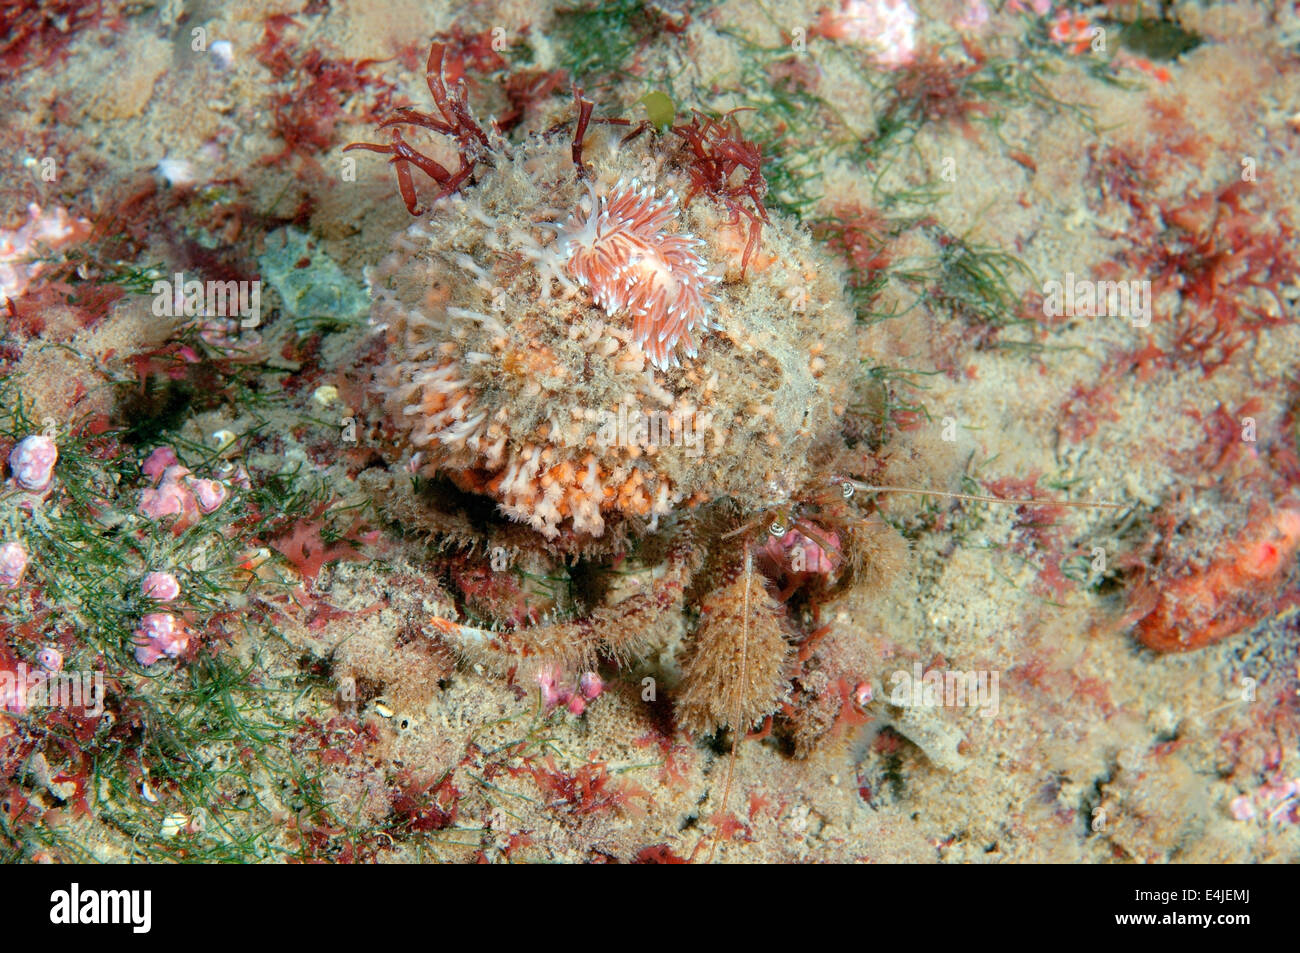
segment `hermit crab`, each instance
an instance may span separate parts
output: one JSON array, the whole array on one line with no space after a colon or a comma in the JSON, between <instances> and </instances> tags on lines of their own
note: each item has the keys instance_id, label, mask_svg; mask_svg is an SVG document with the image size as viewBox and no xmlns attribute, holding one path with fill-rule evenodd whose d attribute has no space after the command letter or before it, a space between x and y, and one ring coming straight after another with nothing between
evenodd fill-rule
<instances>
[{"instance_id":1,"label":"hermit crab","mask_svg":"<svg viewBox=\"0 0 1300 953\"><path fill-rule=\"evenodd\" d=\"M671 695L678 727L703 736L730 727L734 740L766 719L799 719L790 677L818 635L821 603L865 575L883 580L904 565L906 543L871 510L871 493L899 491L861 481L873 471L870 455L845 439L857 358L840 269L795 221L763 207L766 186L758 148L743 136L739 116L702 116L663 130L598 116L579 91L512 139L474 117L463 85L447 86L444 48L434 44L426 72L436 114L402 108L381 124L391 141L349 146L388 156L412 222L370 274L375 335L356 362L356 378L368 401L369 439L386 460L361 476L393 520L451 552L448 586L458 597L458 616L431 620L427 631L468 663L517 681L606 667L655 671ZM791 747L808 752L830 725L806 719ZM438 191L422 209L412 170L431 178ZM416 130L433 141L418 149L401 130ZM674 664L654 668L667 650Z\"/></svg>"}]
</instances>

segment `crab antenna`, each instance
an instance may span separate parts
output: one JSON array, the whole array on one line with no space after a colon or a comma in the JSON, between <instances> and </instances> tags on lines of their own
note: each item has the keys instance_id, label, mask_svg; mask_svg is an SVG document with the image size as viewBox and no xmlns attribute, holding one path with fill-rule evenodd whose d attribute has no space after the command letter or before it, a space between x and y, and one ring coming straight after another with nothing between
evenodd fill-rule
<instances>
[{"instance_id":1,"label":"crab antenna","mask_svg":"<svg viewBox=\"0 0 1300 953\"><path fill-rule=\"evenodd\" d=\"M1019 505L1045 505L1087 508L1125 509L1127 504L1103 502L1039 499L1018 499L882 485L872 485L853 480L841 478L832 482L839 484L846 498L852 496L854 491L859 490L871 493L907 493L924 496L958 499L978 502L1001 503Z\"/></svg>"}]
</instances>

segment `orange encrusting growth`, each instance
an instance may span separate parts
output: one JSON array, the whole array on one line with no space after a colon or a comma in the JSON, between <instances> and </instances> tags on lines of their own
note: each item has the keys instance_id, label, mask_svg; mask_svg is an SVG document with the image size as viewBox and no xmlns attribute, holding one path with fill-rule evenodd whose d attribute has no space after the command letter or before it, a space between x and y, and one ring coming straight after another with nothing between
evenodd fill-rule
<instances>
[{"instance_id":1,"label":"orange encrusting growth","mask_svg":"<svg viewBox=\"0 0 1300 953\"><path fill-rule=\"evenodd\" d=\"M1252 524L1245 535L1229 548L1228 555L1191 575L1164 582L1154 596L1154 607L1138 623L1136 634L1140 643L1157 652L1179 652L1197 649L1217 642L1261 620L1268 613L1270 586L1284 575L1300 544L1300 506L1280 509L1262 524Z\"/></svg>"},{"instance_id":2,"label":"orange encrusting growth","mask_svg":"<svg viewBox=\"0 0 1300 953\"><path fill-rule=\"evenodd\" d=\"M589 454L576 464L567 460L548 466L553 450L526 447L517 453L510 452L504 469L489 473L479 470L448 470L448 476L464 491L487 495L498 500L505 513L530 524L548 536L554 535L556 525L572 518L574 529L598 536L604 530L604 515L613 512L644 518L666 513L670 510L671 484L662 478L648 480L644 471L634 468L618 468L612 471L600 465L594 454Z\"/></svg>"}]
</instances>

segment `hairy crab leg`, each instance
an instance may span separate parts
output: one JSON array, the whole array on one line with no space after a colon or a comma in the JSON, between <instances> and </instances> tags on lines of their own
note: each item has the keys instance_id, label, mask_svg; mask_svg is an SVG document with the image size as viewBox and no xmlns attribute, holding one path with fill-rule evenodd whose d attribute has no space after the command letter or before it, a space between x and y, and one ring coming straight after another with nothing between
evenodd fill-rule
<instances>
[{"instance_id":1,"label":"hairy crab leg","mask_svg":"<svg viewBox=\"0 0 1300 953\"><path fill-rule=\"evenodd\" d=\"M742 725L741 694L737 692L735 707L731 716L732 743L728 758L718 822L711 833L702 835L696 843L689 859L693 862L705 840L709 840L710 848L707 863L712 863L715 855L721 824L725 816L730 796L740 739L747 734L748 726ZM750 596L753 577L753 560L751 540L747 535L744 542L744 580L742 610L742 636L740 642L740 658L739 675L742 685L747 679L749 622L751 609Z\"/></svg>"},{"instance_id":2,"label":"hairy crab leg","mask_svg":"<svg viewBox=\"0 0 1300 953\"><path fill-rule=\"evenodd\" d=\"M667 570L647 591L632 595L616 605L598 607L584 618L540 624L510 631L497 631L466 625L439 617L431 619L432 634L447 644L461 658L502 676L525 666L557 665L576 670L593 668L602 653L624 663L646 653L650 647L650 635L663 620L683 611L686 589L702 561L691 532L683 531L667 552Z\"/></svg>"}]
</instances>

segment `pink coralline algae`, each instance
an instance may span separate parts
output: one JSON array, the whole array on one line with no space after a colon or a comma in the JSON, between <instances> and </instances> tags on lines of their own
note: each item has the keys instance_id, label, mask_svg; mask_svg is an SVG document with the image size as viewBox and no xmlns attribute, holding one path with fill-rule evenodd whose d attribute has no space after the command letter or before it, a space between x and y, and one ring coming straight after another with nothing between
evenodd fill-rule
<instances>
[{"instance_id":1,"label":"pink coralline algae","mask_svg":"<svg viewBox=\"0 0 1300 953\"><path fill-rule=\"evenodd\" d=\"M679 364L674 352L679 347L688 358L698 356L691 333L708 329L710 288L721 279L706 273L706 266L696 249L703 244L699 239L670 230L679 213L676 198L671 191L661 199L635 181L629 186L620 181L606 197L591 189L588 208L578 208L560 231L559 246L567 257L566 272L592 295L592 300L610 316L626 313L633 317L633 335L657 369Z\"/></svg>"},{"instance_id":2,"label":"pink coralline algae","mask_svg":"<svg viewBox=\"0 0 1300 953\"><path fill-rule=\"evenodd\" d=\"M10 453L8 460L10 469L15 481L21 488L33 492L42 492L48 488L53 478L53 470L58 457L58 449L53 439L42 435L31 435L18 442Z\"/></svg>"},{"instance_id":3,"label":"pink coralline algae","mask_svg":"<svg viewBox=\"0 0 1300 953\"><path fill-rule=\"evenodd\" d=\"M1296 824L1300 823L1300 778L1288 779L1279 777L1260 786L1253 794L1241 794L1230 802L1229 813L1237 821L1248 821L1256 819L1261 811L1268 822Z\"/></svg>"},{"instance_id":4,"label":"pink coralline algae","mask_svg":"<svg viewBox=\"0 0 1300 953\"><path fill-rule=\"evenodd\" d=\"M189 482L201 513L208 514L213 512L220 507L226 498L227 492L225 486L217 481L206 479L194 479Z\"/></svg>"},{"instance_id":5,"label":"pink coralline algae","mask_svg":"<svg viewBox=\"0 0 1300 953\"><path fill-rule=\"evenodd\" d=\"M145 461L141 470L150 481L157 483L168 468L177 465L179 461L173 449L167 446L163 446L155 449Z\"/></svg>"},{"instance_id":6,"label":"pink coralline algae","mask_svg":"<svg viewBox=\"0 0 1300 953\"><path fill-rule=\"evenodd\" d=\"M28 558L27 552L21 544L14 542L7 542L0 546L0 588L7 588L11 589L17 586L27 566Z\"/></svg>"},{"instance_id":7,"label":"pink coralline algae","mask_svg":"<svg viewBox=\"0 0 1300 953\"><path fill-rule=\"evenodd\" d=\"M142 466L143 473L158 485L142 491L138 511L149 519L159 519L169 516L181 516L188 522L196 518L198 513L209 514L218 509L226 500L228 492L224 484L215 480L192 477L190 470L177 462L174 451L168 447L161 447L152 452Z\"/></svg>"},{"instance_id":8,"label":"pink coralline algae","mask_svg":"<svg viewBox=\"0 0 1300 953\"><path fill-rule=\"evenodd\" d=\"M12 231L0 230L0 308L25 293L30 284L44 270L45 264L37 260L60 248L79 242L90 234L91 224L83 219L71 219L65 209L57 208L51 213L45 213L37 203L28 206L28 219L22 226Z\"/></svg>"},{"instance_id":9,"label":"pink coralline algae","mask_svg":"<svg viewBox=\"0 0 1300 953\"><path fill-rule=\"evenodd\" d=\"M864 45L872 50L872 59L879 65L889 69L898 69L911 63L915 56L917 46L916 29L918 16L906 0L844 0L838 10L823 10L812 32L827 38Z\"/></svg>"},{"instance_id":10,"label":"pink coralline algae","mask_svg":"<svg viewBox=\"0 0 1300 953\"><path fill-rule=\"evenodd\" d=\"M155 571L147 574L142 582L142 591L145 596L161 602L171 601L179 595L180 589L178 581L172 573Z\"/></svg>"},{"instance_id":11,"label":"pink coralline algae","mask_svg":"<svg viewBox=\"0 0 1300 953\"><path fill-rule=\"evenodd\" d=\"M58 649L51 647L44 647L37 654L37 663L45 670L50 673L61 671L63 664L63 658L62 654Z\"/></svg>"},{"instance_id":12,"label":"pink coralline algae","mask_svg":"<svg viewBox=\"0 0 1300 953\"><path fill-rule=\"evenodd\" d=\"M182 466L174 466L167 469L161 482L156 488L143 490L138 512L151 519L160 519L167 516L174 516L193 512L196 505L193 495L181 479L190 472Z\"/></svg>"},{"instance_id":13,"label":"pink coralline algae","mask_svg":"<svg viewBox=\"0 0 1300 953\"><path fill-rule=\"evenodd\" d=\"M142 617L140 627L134 632L135 656L140 665L148 666L154 664L161 657L176 658L188 648L188 634L183 623L170 613L148 613Z\"/></svg>"}]
</instances>

